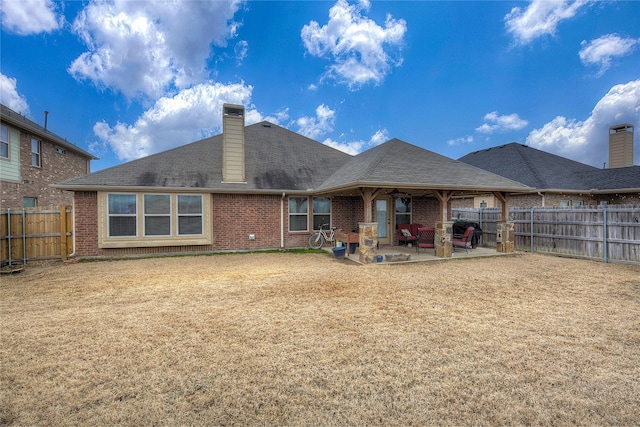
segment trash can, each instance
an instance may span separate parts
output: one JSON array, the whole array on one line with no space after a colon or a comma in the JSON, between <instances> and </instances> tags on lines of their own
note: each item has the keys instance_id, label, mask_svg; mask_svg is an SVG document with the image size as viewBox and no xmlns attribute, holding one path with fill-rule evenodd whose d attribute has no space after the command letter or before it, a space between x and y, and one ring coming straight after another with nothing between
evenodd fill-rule
<instances>
[{"instance_id":1,"label":"trash can","mask_svg":"<svg viewBox=\"0 0 640 427\"><path fill-rule=\"evenodd\" d=\"M335 257L337 259L344 259L346 251L346 247L342 246L343 247L336 247L332 249Z\"/></svg>"}]
</instances>

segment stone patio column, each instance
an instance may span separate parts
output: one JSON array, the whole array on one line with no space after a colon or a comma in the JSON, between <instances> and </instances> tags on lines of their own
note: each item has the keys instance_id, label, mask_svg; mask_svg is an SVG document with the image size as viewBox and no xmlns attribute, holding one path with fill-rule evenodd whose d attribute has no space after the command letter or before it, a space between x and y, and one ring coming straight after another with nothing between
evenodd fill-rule
<instances>
[{"instance_id":1,"label":"stone patio column","mask_svg":"<svg viewBox=\"0 0 640 427\"><path fill-rule=\"evenodd\" d=\"M377 253L377 248L378 224L375 222L361 222L359 225L359 261L364 264L372 263Z\"/></svg>"},{"instance_id":2,"label":"stone patio column","mask_svg":"<svg viewBox=\"0 0 640 427\"><path fill-rule=\"evenodd\" d=\"M497 252L509 253L514 252L515 232L515 224L511 222L502 221L498 221L496 227L496 246Z\"/></svg>"},{"instance_id":3,"label":"stone patio column","mask_svg":"<svg viewBox=\"0 0 640 427\"><path fill-rule=\"evenodd\" d=\"M434 238L435 254L438 257L444 258L448 258L452 256L452 222L447 221L445 222L437 222L435 226L435 234Z\"/></svg>"}]
</instances>

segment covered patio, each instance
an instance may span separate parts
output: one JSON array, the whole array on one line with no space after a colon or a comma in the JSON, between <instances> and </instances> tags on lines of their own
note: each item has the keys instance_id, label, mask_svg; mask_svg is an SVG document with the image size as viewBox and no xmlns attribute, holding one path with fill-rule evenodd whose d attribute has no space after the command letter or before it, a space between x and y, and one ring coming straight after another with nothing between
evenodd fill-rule
<instances>
[{"instance_id":1,"label":"covered patio","mask_svg":"<svg viewBox=\"0 0 640 427\"><path fill-rule=\"evenodd\" d=\"M445 258L436 256L434 249L421 249L418 253L415 247L409 247L402 245L381 245L376 251L377 255L382 257L382 262L373 262L368 265L388 265L410 263L475 258L506 256L513 254L515 252L498 252L494 247L483 247L479 246L473 249L466 251L462 248L456 248L451 257ZM353 254L349 254L347 248L344 260L366 265L360 261L357 248ZM387 255L391 256L396 254L409 255L409 260L389 261ZM324 246L324 250L333 254L333 246Z\"/></svg>"}]
</instances>

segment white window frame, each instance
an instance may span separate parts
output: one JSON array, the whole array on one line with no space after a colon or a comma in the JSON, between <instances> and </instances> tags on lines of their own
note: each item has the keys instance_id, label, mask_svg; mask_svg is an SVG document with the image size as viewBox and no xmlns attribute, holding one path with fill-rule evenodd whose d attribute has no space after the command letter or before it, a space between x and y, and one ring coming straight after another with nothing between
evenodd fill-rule
<instances>
[{"instance_id":1,"label":"white window frame","mask_svg":"<svg viewBox=\"0 0 640 427\"><path fill-rule=\"evenodd\" d=\"M172 228L173 223L172 218L172 199L170 194L150 193L146 193L142 195L143 204L142 202L143 218L143 235L146 236L156 237L171 236L172 234ZM166 218L169 217L169 228L168 233L164 234L148 234L147 230L148 220L150 218ZM147 212L147 197L168 197L168 213L151 213Z\"/></svg>"},{"instance_id":2,"label":"white window frame","mask_svg":"<svg viewBox=\"0 0 640 427\"><path fill-rule=\"evenodd\" d=\"M289 196L288 204L289 222L288 229L289 227L289 232L309 232L309 197L305 196L300 197L298 196ZM297 200L306 200L306 212L292 212L291 205L292 200ZM302 217L303 215L306 219L305 224L305 229L296 230L292 230L292 220L291 222L292 217Z\"/></svg>"},{"instance_id":3,"label":"white window frame","mask_svg":"<svg viewBox=\"0 0 640 427\"><path fill-rule=\"evenodd\" d=\"M41 141L35 138L31 138L31 166L37 167L41 167L42 165L42 146ZM38 151L34 151L34 143L36 144L37 150ZM37 164L33 163L36 158L37 160Z\"/></svg>"},{"instance_id":4,"label":"white window frame","mask_svg":"<svg viewBox=\"0 0 640 427\"><path fill-rule=\"evenodd\" d=\"M135 212L122 214L123 213L110 213L110 196L135 196L135 193L109 193L107 196L107 204L106 208L107 220L107 235L109 239L128 239L137 237L139 234L138 216L139 208L139 202L138 197L134 197L135 207ZM135 233L131 235L119 235L117 236L111 235L111 218L131 218L132 217L136 220L134 221L135 227Z\"/></svg>"},{"instance_id":5,"label":"white window frame","mask_svg":"<svg viewBox=\"0 0 640 427\"><path fill-rule=\"evenodd\" d=\"M312 197L312 227L313 231L318 231L320 225L327 223L331 225L332 223L332 201L330 197ZM329 212L316 212L315 208L316 206L315 202L320 199L328 201L329 208ZM317 222L315 218L320 216L329 216L327 221L322 220ZM315 223L318 222L318 224Z\"/></svg>"},{"instance_id":6,"label":"white window frame","mask_svg":"<svg viewBox=\"0 0 640 427\"><path fill-rule=\"evenodd\" d=\"M6 159L10 159L10 153L9 132L9 127L3 124L0 127L0 148L0 158ZM5 148L6 146L6 156L2 154Z\"/></svg>"},{"instance_id":7,"label":"white window frame","mask_svg":"<svg viewBox=\"0 0 640 427\"><path fill-rule=\"evenodd\" d=\"M213 244L212 219L212 195L205 193L158 193L147 191L143 192L98 192L98 248L125 248L200 245L209 245ZM114 194L135 196L136 204L136 213L135 217L136 227L136 236L110 236L109 223L110 223L109 202L110 195ZM145 222L147 217L144 204L145 195L169 195L171 208L170 220L171 226L171 235L145 235ZM191 213L185 214L193 217L197 216L201 218L200 234L179 234L178 217L178 197L184 195L201 197L201 214Z\"/></svg>"},{"instance_id":8,"label":"white window frame","mask_svg":"<svg viewBox=\"0 0 640 427\"><path fill-rule=\"evenodd\" d=\"M202 236L204 232L204 200L201 195L191 194L176 194L176 232L178 236ZM200 213L192 213L188 212L182 213L180 211L180 197L194 197L196 196L200 197ZM200 233L181 233L180 228L180 218L193 218L198 216L200 219Z\"/></svg>"}]
</instances>

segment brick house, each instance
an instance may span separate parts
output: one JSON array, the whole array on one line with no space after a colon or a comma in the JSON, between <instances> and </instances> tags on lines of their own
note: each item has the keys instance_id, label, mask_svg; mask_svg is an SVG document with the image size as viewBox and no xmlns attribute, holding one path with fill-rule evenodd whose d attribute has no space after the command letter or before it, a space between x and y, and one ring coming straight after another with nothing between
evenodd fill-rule
<instances>
[{"instance_id":1,"label":"brick house","mask_svg":"<svg viewBox=\"0 0 640 427\"><path fill-rule=\"evenodd\" d=\"M1 196L0 204L2 209L21 209L25 207L71 205L73 201L73 193L51 187L52 184L90 173L90 161L97 158L7 107L0 104L0 174Z\"/></svg>"},{"instance_id":2,"label":"brick house","mask_svg":"<svg viewBox=\"0 0 640 427\"><path fill-rule=\"evenodd\" d=\"M56 188L74 192L75 227L74 231L76 256L87 257L143 254L213 252L306 247L310 234L325 222L346 231L358 230L360 223L378 223L378 240L381 245L393 245L397 238L396 224L409 223L436 224L450 219L452 197L489 191L506 201L510 193L530 190L527 186L396 139L395 138L354 157L266 121L244 126L244 106L225 104L223 108L223 133L218 135L57 184Z\"/></svg>"},{"instance_id":3,"label":"brick house","mask_svg":"<svg viewBox=\"0 0 640 427\"><path fill-rule=\"evenodd\" d=\"M510 206L523 208L539 206L553 207L607 204L640 204L640 166L631 166L604 168L598 168L517 143L511 143L467 154L458 160L522 183L532 188L530 192L521 193L510 198ZM454 203L454 207L459 208L499 207L500 203L491 192L458 199ZM633 127L624 124L623 131L627 133L625 140L633 141ZM627 156L633 158L633 148L626 150ZM624 164L632 164L629 158ZM622 132L616 132L616 138Z\"/></svg>"}]
</instances>

